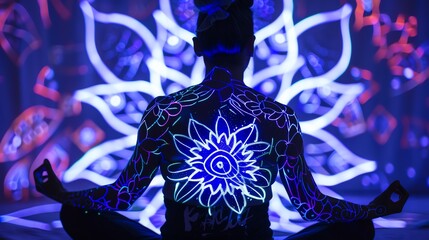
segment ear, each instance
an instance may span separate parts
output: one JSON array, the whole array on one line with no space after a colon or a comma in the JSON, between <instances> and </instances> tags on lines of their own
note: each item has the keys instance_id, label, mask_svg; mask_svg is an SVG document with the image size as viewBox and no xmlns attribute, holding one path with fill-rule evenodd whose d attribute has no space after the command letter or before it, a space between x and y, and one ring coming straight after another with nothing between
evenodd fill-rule
<instances>
[{"instance_id":1,"label":"ear","mask_svg":"<svg viewBox=\"0 0 429 240\"><path fill-rule=\"evenodd\" d=\"M195 54L199 57L201 57L202 56L202 52L201 47L199 41L200 40L196 37L193 37L193 45Z\"/></svg>"}]
</instances>

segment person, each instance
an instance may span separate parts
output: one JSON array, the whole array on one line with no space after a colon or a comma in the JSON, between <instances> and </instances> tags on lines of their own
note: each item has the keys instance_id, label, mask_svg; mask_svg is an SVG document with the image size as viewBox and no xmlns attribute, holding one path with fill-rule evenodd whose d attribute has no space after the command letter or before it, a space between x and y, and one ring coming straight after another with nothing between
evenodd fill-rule
<instances>
[{"instance_id":1,"label":"person","mask_svg":"<svg viewBox=\"0 0 429 240\"><path fill-rule=\"evenodd\" d=\"M62 204L60 218L67 233L76 239L273 239L268 213L269 202L272 196L272 183L280 176L292 204L305 220L321 222L293 235L288 239L372 239L374 235L373 218L401 212L408 197L407 192L397 180L370 203L366 205L356 204L328 196L320 192L304 159L302 135L297 117L291 108L277 102L246 86L243 82L243 74L254 51L253 17L251 8L253 0L224 0L214 1L194 0L199 10L194 48L197 56L202 56L206 67L206 77L201 83L166 96L156 97L148 106L143 115L138 131L138 137L134 153L116 181L111 184L77 192L68 192L54 173L48 160L33 172L37 190ZM115 210L127 210L145 191L159 168L165 182L163 191L166 210L160 236L141 225L115 212ZM400 198L396 201L392 200L394 193Z\"/></svg>"}]
</instances>

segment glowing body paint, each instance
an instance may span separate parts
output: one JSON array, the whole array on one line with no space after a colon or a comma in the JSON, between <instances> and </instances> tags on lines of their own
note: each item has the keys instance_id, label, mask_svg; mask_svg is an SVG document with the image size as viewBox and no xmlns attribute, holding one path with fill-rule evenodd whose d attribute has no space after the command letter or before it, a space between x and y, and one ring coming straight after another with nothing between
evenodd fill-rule
<instances>
[{"instance_id":1,"label":"glowing body paint","mask_svg":"<svg viewBox=\"0 0 429 240\"><path fill-rule=\"evenodd\" d=\"M265 201L265 192L264 187L268 187L271 180L271 173L266 169L257 166L257 160L271 146L266 142L258 141L258 129L254 123L249 124L232 132L225 118L218 116L216 122L215 131L200 123L192 119L189 120L188 132L190 136L178 135L173 136L177 150L186 157L185 161L189 168L183 167L183 162L172 163L168 168L169 176L167 176L170 180L178 182L174 196L175 200L181 202L186 202L191 201L194 196L198 195L199 204L209 208L217 204L221 197L232 211L241 214L248 203L246 199Z\"/></svg>"},{"instance_id":2,"label":"glowing body paint","mask_svg":"<svg viewBox=\"0 0 429 240\"><path fill-rule=\"evenodd\" d=\"M268 98L252 89L245 86L242 82L231 79L225 70L215 68L202 83L188 88L168 96L155 98L145 112L138 131L138 138L134 154L116 182L90 190L70 194L68 203L79 207L106 210L121 210L129 208L148 186L160 166L165 183L163 190L164 196L170 202L207 209L207 213L211 216L213 207L216 215L227 208L231 217L239 219L246 209L267 204L272 196L271 186L279 173L291 201L304 219L332 222L343 221L352 221L374 217L383 214L385 210L382 206L375 209L326 196L320 192L303 157L303 145L299 123L292 109Z\"/></svg>"}]
</instances>

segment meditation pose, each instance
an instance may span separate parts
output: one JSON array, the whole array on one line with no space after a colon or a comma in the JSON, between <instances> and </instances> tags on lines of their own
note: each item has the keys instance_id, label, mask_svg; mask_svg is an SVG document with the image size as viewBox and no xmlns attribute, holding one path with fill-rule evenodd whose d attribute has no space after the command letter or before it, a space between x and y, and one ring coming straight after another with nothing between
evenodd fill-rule
<instances>
[{"instance_id":1,"label":"meditation pose","mask_svg":"<svg viewBox=\"0 0 429 240\"><path fill-rule=\"evenodd\" d=\"M272 185L279 174L292 204L305 220L321 222L289 237L289 239L370 239L374 238L373 218L401 212L409 193L396 181L368 205L360 205L328 196L320 192L304 159L303 142L299 122L293 109L277 102L246 86L243 82L243 74L254 51L254 38L251 0L194 0L199 11L194 47L196 55L203 57L206 68L206 76L201 83L166 96L156 97L148 106L141 119L134 153L116 181L110 184L76 192L67 191L54 173L47 159L34 173L37 190L62 204L60 215L64 228L70 236L76 239L251 239L265 240L273 238L268 215L269 202L272 197ZM142 195L159 169L165 181L163 188L165 208L165 222L161 228L161 236L138 223L115 212L126 210ZM398 201L391 200L393 194L398 194Z\"/></svg>"}]
</instances>

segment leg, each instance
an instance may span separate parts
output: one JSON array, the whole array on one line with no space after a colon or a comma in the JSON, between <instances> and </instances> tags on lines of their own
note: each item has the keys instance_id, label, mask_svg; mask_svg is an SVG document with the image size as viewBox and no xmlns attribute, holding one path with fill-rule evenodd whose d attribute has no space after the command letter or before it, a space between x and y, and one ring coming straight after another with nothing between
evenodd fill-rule
<instances>
[{"instance_id":1,"label":"leg","mask_svg":"<svg viewBox=\"0 0 429 240\"><path fill-rule=\"evenodd\" d=\"M61 221L66 232L74 239L155 239L160 240L161 238L158 234L143 226L137 222L127 218L115 212L100 212L92 210L86 210L65 205L63 205L60 214Z\"/></svg>"},{"instance_id":2,"label":"leg","mask_svg":"<svg viewBox=\"0 0 429 240\"><path fill-rule=\"evenodd\" d=\"M360 240L370 240L374 239L375 234L374 227L372 220L365 220L361 221L352 222L336 223L330 223L320 222L310 226L286 238L288 240L304 240L311 239L326 240L337 239Z\"/></svg>"}]
</instances>

